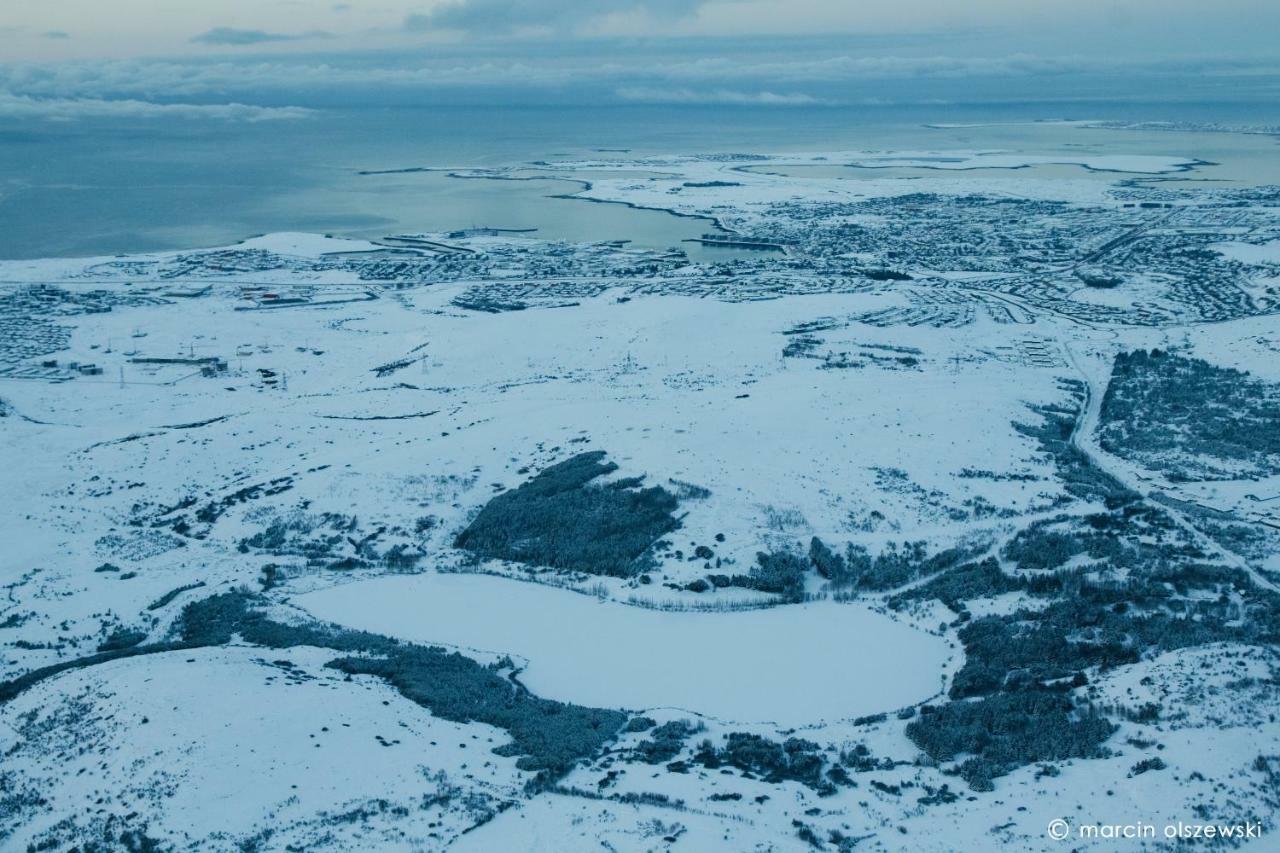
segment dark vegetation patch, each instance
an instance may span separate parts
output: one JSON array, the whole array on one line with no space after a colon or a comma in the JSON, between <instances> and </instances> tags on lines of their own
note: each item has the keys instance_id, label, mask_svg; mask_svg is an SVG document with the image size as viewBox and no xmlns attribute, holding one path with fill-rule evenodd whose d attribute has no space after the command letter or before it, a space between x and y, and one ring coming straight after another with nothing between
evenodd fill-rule
<instances>
[{"instance_id":1,"label":"dark vegetation patch","mask_svg":"<svg viewBox=\"0 0 1280 853\"><path fill-rule=\"evenodd\" d=\"M828 768L828 763L817 743L808 740L792 737L781 743L752 733L732 732L727 735L723 747L718 748L709 740L703 740L692 758L692 763L711 769L733 767L747 775L774 784L786 781L795 781L812 789L822 797L836 793L836 782L848 783L848 777L839 766Z\"/></svg>"},{"instance_id":2,"label":"dark vegetation patch","mask_svg":"<svg viewBox=\"0 0 1280 853\"><path fill-rule=\"evenodd\" d=\"M109 652L136 647L147 639L147 631L118 627L98 646L97 652Z\"/></svg>"},{"instance_id":3,"label":"dark vegetation patch","mask_svg":"<svg viewBox=\"0 0 1280 853\"><path fill-rule=\"evenodd\" d=\"M634 717L629 720L623 731L626 733L633 733L644 732L654 728L657 725L656 721L649 717L640 715Z\"/></svg>"},{"instance_id":4,"label":"dark vegetation patch","mask_svg":"<svg viewBox=\"0 0 1280 853\"><path fill-rule=\"evenodd\" d=\"M890 542L884 551L873 558L864 547L849 543L843 554L835 552L815 536L810 542L809 557L818 573L829 580L833 587L872 591L890 590L960 565L986 548L953 547L930 555L925 541L897 543Z\"/></svg>"},{"instance_id":5,"label":"dark vegetation patch","mask_svg":"<svg viewBox=\"0 0 1280 853\"><path fill-rule=\"evenodd\" d=\"M986 469L977 469L966 467L961 470L958 475L961 479L983 479L998 482L1034 482L1040 479L1037 475L1028 473L996 472Z\"/></svg>"},{"instance_id":6,"label":"dark vegetation patch","mask_svg":"<svg viewBox=\"0 0 1280 853\"><path fill-rule=\"evenodd\" d=\"M1087 386L1076 380L1059 379L1059 386L1071 395L1069 407L1037 406L1030 407L1040 418L1040 423L1015 423L1014 427L1019 432L1036 440L1040 450L1050 456L1056 467L1057 475L1070 495L1083 500L1103 501L1109 509L1139 500L1141 496L1126 487L1112 476L1094 465L1091 459L1071 441L1075 429L1087 400Z\"/></svg>"},{"instance_id":7,"label":"dark vegetation patch","mask_svg":"<svg viewBox=\"0 0 1280 853\"><path fill-rule=\"evenodd\" d=\"M1280 639L1280 596L1255 585L1245 571L1214 564L1166 509L1121 486L1076 449L1070 441L1084 390L1067 382L1075 403L1066 409L1040 408L1041 424L1019 428L1038 439L1074 496L1103 504L1104 510L1041 520L1023 529L1000 550L1001 557L1017 569L1009 574L996 559L961 562L888 599L891 609L916 601L938 600L957 612L966 663L953 677L946 705L923 708L906 729L912 740L936 761L960 761L953 769L976 789L990 789L993 779L1033 762L1099 755L1113 728L1102 711L1072 697L1097 673L1167 651L1227 641L1271 647ZM1017 591L1042 599L1034 606L972 620L963 603ZM1157 719L1154 707L1135 716L1109 709L1140 724ZM826 548L814 548L815 562L837 563L834 556Z\"/></svg>"},{"instance_id":8,"label":"dark vegetation patch","mask_svg":"<svg viewBox=\"0 0 1280 853\"><path fill-rule=\"evenodd\" d=\"M84 657L65 660L32 670L22 675L0 683L0 704L10 701L35 684L66 671L83 668L111 661L134 656L190 648L194 647L180 642L164 642L153 644L124 646Z\"/></svg>"},{"instance_id":9,"label":"dark vegetation patch","mask_svg":"<svg viewBox=\"0 0 1280 853\"><path fill-rule=\"evenodd\" d=\"M20 824L19 819L24 820L30 815L46 809L48 805L47 801L25 775L21 775L11 770L0 769L0 820L0 845L4 842Z\"/></svg>"},{"instance_id":10,"label":"dark vegetation patch","mask_svg":"<svg viewBox=\"0 0 1280 853\"><path fill-rule=\"evenodd\" d=\"M351 657L334 660L327 665L349 674L371 674L387 680L407 698L431 711L433 715L458 722L481 722L506 730L513 742L494 751L502 756L519 756L517 767L538 772L543 780L563 776L579 760L593 754L615 737L627 715L618 711L591 708L537 697L473 660L441 649L415 646L404 648L383 658Z\"/></svg>"},{"instance_id":11,"label":"dark vegetation patch","mask_svg":"<svg viewBox=\"0 0 1280 853\"><path fill-rule=\"evenodd\" d=\"M12 612L0 622L0 629L6 629L20 627L34 615L32 612Z\"/></svg>"},{"instance_id":12,"label":"dark vegetation patch","mask_svg":"<svg viewBox=\"0 0 1280 853\"><path fill-rule=\"evenodd\" d=\"M279 557L298 557L306 560L308 566L340 570L348 570L370 566L379 566L395 570L412 568L422 557L421 549L411 543L409 532L397 526L377 525L372 530L362 527L358 517L339 513L307 513L305 504L289 512L274 514L262 530L239 541L238 550L242 553L255 553Z\"/></svg>"},{"instance_id":13,"label":"dark vegetation patch","mask_svg":"<svg viewBox=\"0 0 1280 853\"><path fill-rule=\"evenodd\" d=\"M0 685L0 702L8 701L35 683L64 671L137 655L221 646L238 637L242 642L273 649L309 646L329 649L345 654L326 665L349 675L368 674L385 679L409 699L438 717L457 722L481 722L504 729L512 741L495 752L518 757L517 767L538 772L534 783L542 784L565 773L579 760L595 753L616 735L628 719L624 712L586 707L537 697L494 667L486 667L465 656L439 648L402 643L386 636L317 623L287 624L270 619L260 610L266 600L249 592L237 591L217 595L187 605L175 626L175 638L165 642L127 645L39 669Z\"/></svg>"},{"instance_id":14,"label":"dark vegetation patch","mask_svg":"<svg viewBox=\"0 0 1280 853\"><path fill-rule=\"evenodd\" d=\"M75 818L67 818L42 831L27 847L28 853L43 851L66 850L78 853L166 853L175 849L173 845L148 834L149 827L134 812L127 815L110 814L105 817L95 816L88 819L87 824L82 826Z\"/></svg>"},{"instance_id":15,"label":"dark vegetation patch","mask_svg":"<svg viewBox=\"0 0 1280 853\"><path fill-rule=\"evenodd\" d=\"M858 369L872 367L887 369L915 369L919 367L921 351L913 348L854 343L846 344L850 349L838 350L827 346L827 340L812 333L839 327L840 323L815 321L782 332L789 337L782 351L783 358L805 358L820 361L820 369Z\"/></svg>"},{"instance_id":16,"label":"dark vegetation patch","mask_svg":"<svg viewBox=\"0 0 1280 853\"><path fill-rule=\"evenodd\" d=\"M661 764L671 761L683 748L686 741L699 728L685 720L674 720L653 728L650 737L636 745L635 757L642 762L650 764Z\"/></svg>"},{"instance_id":17,"label":"dark vegetation patch","mask_svg":"<svg viewBox=\"0 0 1280 853\"><path fill-rule=\"evenodd\" d=\"M671 490L678 501L707 499L711 496L711 491L704 487L698 485L674 478L669 478L668 483L672 488Z\"/></svg>"},{"instance_id":18,"label":"dark vegetation patch","mask_svg":"<svg viewBox=\"0 0 1280 853\"><path fill-rule=\"evenodd\" d=\"M783 357L790 358L817 357L817 350L823 344L823 339L807 334L801 334L790 338L784 347L782 353Z\"/></svg>"},{"instance_id":19,"label":"dark vegetation patch","mask_svg":"<svg viewBox=\"0 0 1280 853\"><path fill-rule=\"evenodd\" d=\"M777 594L785 601L800 601L804 599L806 573L812 568L841 594L864 591L885 591L943 572L960 565L985 550L987 546L951 548L929 555L925 541L904 544L891 543L874 558L864 548L850 543L843 553L837 553L816 536L810 542L808 553L785 550L757 553L756 563L746 575L710 575L709 579L715 587L734 586Z\"/></svg>"},{"instance_id":20,"label":"dark vegetation patch","mask_svg":"<svg viewBox=\"0 0 1280 853\"><path fill-rule=\"evenodd\" d=\"M946 572L928 582L892 596L888 601L890 608L897 610L908 602L937 599L954 611L963 613L965 601L990 598L1009 592L1027 590L1032 584L1024 577L1014 577L1005 573L996 559L988 558L979 562L968 563ZM1056 585L1051 582L1044 584L1046 593L1053 589L1060 589L1060 579Z\"/></svg>"},{"instance_id":21,"label":"dark vegetation patch","mask_svg":"<svg viewBox=\"0 0 1280 853\"><path fill-rule=\"evenodd\" d=\"M810 562L798 554L787 551L757 553L757 561L747 575L733 575L728 581L717 586L735 586L781 595L785 601L801 601L804 596L804 578Z\"/></svg>"},{"instance_id":22,"label":"dark vegetation patch","mask_svg":"<svg viewBox=\"0 0 1280 853\"><path fill-rule=\"evenodd\" d=\"M235 491L217 500L211 501L195 511L196 520L205 524L212 524L233 507L248 502L280 494L293 488L293 478L288 476L273 479L266 483L250 485Z\"/></svg>"},{"instance_id":23,"label":"dark vegetation patch","mask_svg":"<svg viewBox=\"0 0 1280 853\"><path fill-rule=\"evenodd\" d=\"M1176 480L1197 480L1280 474L1280 389L1243 372L1153 349L1119 354L1115 360L1110 381L1101 408L1099 438L1104 449L1119 456L1135 460Z\"/></svg>"},{"instance_id":24,"label":"dark vegetation patch","mask_svg":"<svg viewBox=\"0 0 1280 853\"><path fill-rule=\"evenodd\" d=\"M462 309L486 313L499 313L524 310L528 308L528 303L518 300L496 298L486 291L470 289L452 300L451 304Z\"/></svg>"},{"instance_id":25,"label":"dark vegetation patch","mask_svg":"<svg viewBox=\"0 0 1280 853\"><path fill-rule=\"evenodd\" d=\"M457 653L438 648L401 643L381 635L314 624L288 625L269 619L253 608L259 599L246 593L229 593L189 605L184 611L180 631L184 641L200 645L222 645L235 635L247 642L275 649L305 645L362 655L337 659L326 665L346 673L375 675L389 682L410 700L428 709L433 715L456 722L482 722L507 730L513 742L497 750L504 755L521 756L517 763L522 769L539 771L544 779L563 775L577 760L592 754L615 736L628 718L623 712L592 708L540 698L493 670Z\"/></svg>"},{"instance_id":26,"label":"dark vegetation patch","mask_svg":"<svg viewBox=\"0 0 1280 853\"><path fill-rule=\"evenodd\" d=\"M1116 727L1093 709L1077 707L1070 697L1058 692L1026 691L997 694L975 701L951 702L939 707L923 706L919 717L907 726L906 732L913 742L936 761L951 761L962 756L969 756L956 771L976 790L992 790L992 779L1015 768L1037 762L1102 756L1102 745Z\"/></svg>"},{"instance_id":27,"label":"dark vegetation patch","mask_svg":"<svg viewBox=\"0 0 1280 853\"><path fill-rule=\"evenodd\" d=\"M204 581L198 581L191 584L180 586L166 593L147 605L146 609L152 611L160 609L171 603L181 594L188 591L204 587L205 585Z\"/></svg>"},{"instance_id":28,"label":"dark vegetation patch","mask_svg":"<svg viewBox=\"0 0 1280 853\"><path fill-rule=\"evenodd\" d=\"M356 421L381 421L410 420L430 417L438 413L438 409L424 412L416 412L398 415L369 415L365 416L349 415L320 415L322 419Z\"/></svg>"},{"instance_id":29,"label":"dark vegetation patch","mask_svg":"<svg viewBox=\"0 0 1280 853\"><path fill-rule=\"evenodd\" d=\"M162 425L164 429L183 430L200 428L231 419L235 415L222 415L198 421L167 425Z\"/></svg>"},{"instance_id":30,"label":"dark vegetation patch","mask_svg":"<svg viewBox=\"0 0 1280 853\"><path fill-rule=\"evenodd\" d=\"M983 617L964 626L959 635L966 652L966 664L954 677L950 693L956 699L1083 676L1082 671L1090 667L1108 668L1137 661L1144 655L1218 642L1239 642L1266 645L1276 642L1280 620L1276 595L1254 588L1244 572L1205 565L1193 565L1123 582L1094 582L1075 575L1064 580L1061 596L1039 611L1021 610L1010 615ZM1247 596L1243 608L1233 599L1237 596ZM1242 612L1250 616L1242 625Z\"/></svg>"},{"instance_id":31,"label":"dark vegetation patch","mask_svg":"<svg viewBox=\"0 0 1280 853\"><path fill-rule=\"evenodd\" d=\"M868 268L861 271L864 276L875 281L908 281L912 280L912 276L906 273L892 269L874 268Z\"/></svg>"},{"instance_id":32,"label":"dark vegetation patch","mask_svg":"<svg viewBox=\"0 0 1280 853\"><path fill-rule=\"evenodd\" d=\"M860 743L849 749L840 752L840 763L858 773L865 773L877 770L891 770L895 765L891 759L876 759L867 746ZM882 722L885 715L879 715Z\"/></svg>"},{"instance_id":33,"label":"dark vegetation patch","mask_svg":"<svg viewBox=\"0 0 1280 853\"><path fill-rule=\"evenodd\" d=\"M1263 564L1273 555L1280 552L1280 528L1266 526L1247 522L1225 513L1220 516L1208 508L1195 505L1178 507L1185 517L1189 517L1198 529L1221 547L1244 557L1254 565Z\"/></svg>"},{"instance_id":34,"label":"dark vegetation patch","mask_svg":"<svg viewBox=\"0 0 1280 853\"><path fill-rule=\"evenodd\" d=\"M584 452L546 469L522 485L494 497L456 538L454 546L482 557L627 578L646 569L645 555L657 539L679 526L672 513L679 507L677 498L660 486L641 488L641 478L628 478L602 484L591 482L618 469L615 464L605 461L604 451Z\"/></svg>"},{"instance_id":35,"label":"dark vegetation patch","mask_svg":"<svg viewBox=\"0 0 1280 853\"><path fill-rule=\"evenodd\" d=\"M1104 564L1114 570L1145 572L1175 562L1204 559L1206 555L1199 547L1190 541L1164 510L1146 502L1134 502L1113 511L1083 516L1063 516L1039 521L1020 531L1003 549L1002 556L1024 570L1040 571L1058 569L1077 557Z\"/></svg>"},{"instance_id":36,"label":"dark vegetation patch","mask_svg":"<svg viewBox=\"0 0 1280 853\"><path fill-rule=\"evenodd\" d=\"M965 664L952 680L949 704L924 710L907 728L912 740L936 760L949 760L962 753L972 756L955 769L977 789L986 789L994 778L1029 763L1095 755L1110 731L1096 710L1073 706L1072 693L1089 683L1089 673L1132 663L1153 654L1219 642L1235 642L1268 646L1280 640L1280 597L1255 586L1244 571L1194 561L1177 553L1171 555L1146 554L1119 574L1109 570L1096 579L1083 570L1052 570L1008 576L993 559L963 566L889 600L892 607L915 599L938 598L967 618L962 601L1017 590L1050 599L1043 607L971 620L958 630L965 652ZM1136 549L1102 557L1104 563L1140 551ZM1060 563L1060 552L1040 562L1048 566ZM1130 549L1134 542L1115 534Z\"/></svg>"},{"instance_id":37,"label":"dark vegetation patch","mask_svg":"<svg viewBox=\"0 0 1280 853\"><path fill-rule=\"evenodd\" d=\"M294 476L284 476L262 483L249 485L204 503L197 496L189 494L172 505L156 507L152 505L137 503L133 505L129 524L134 527L167 528L179 535L195 539L205 539L216 522L230 510L240 505L281 494L292 489L294 485ZM191 516L186 512L193 509Z\"/></svg>"},{"instance_id":38,"label":"dark vegetation patch","mask_svg":"<svg viewBox=\"0 0 1280 853\"><path fill-rule=\"evenodd\" d=\"M1146 772L1162 770L1167 768L1167 764L1159 757L1151 757L1137 762L1131 769L1129 775L1134 776L1141 775Z\"/></svg>"}]
</instances>

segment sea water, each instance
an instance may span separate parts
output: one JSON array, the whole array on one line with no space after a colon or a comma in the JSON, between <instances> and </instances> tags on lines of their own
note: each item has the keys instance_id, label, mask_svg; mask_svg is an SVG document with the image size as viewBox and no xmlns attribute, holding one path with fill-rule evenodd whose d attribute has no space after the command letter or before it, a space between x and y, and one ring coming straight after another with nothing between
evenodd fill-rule
<instances>
[{"instance_id":1,"label":"sea water","mask_svg":"<svg viewBox=\"0 0 1280 853\"><path fill-rule=\"evenodd\" d=\"M581 187L566 180L509 181L461 180L442 172L361 173L416 168L488 168L579 159L622 159L667 154L927 150L995 150L1037 153L1104 152L1178 155L1218 163L1174 178L1211 181L1224 186L1280 182L1280 149L1274 136L1197 132L1096 129L1040 120L1059 118L1267 123L1268 117L1222 105L1161 106L1008 104L998 105L883 107L646 106L346 108L317 110L313 117L289 121L240 122L166 117L137 120L19 121L0 127L0 258L100 255L223 245L263 232L297 230L363 238L478 227L529 229L540 239L582 241L627 240L637 247L683 249L699 260L734 256L735 250L687 242L712 229L708 221L564 198Z\"/></svg>"}]
</instances>

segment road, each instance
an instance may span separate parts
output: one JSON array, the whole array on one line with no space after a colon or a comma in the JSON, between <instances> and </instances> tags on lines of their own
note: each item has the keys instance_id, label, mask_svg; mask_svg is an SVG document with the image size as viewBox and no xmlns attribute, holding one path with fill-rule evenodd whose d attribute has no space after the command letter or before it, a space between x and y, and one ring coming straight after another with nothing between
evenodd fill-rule
<instances>
[{"instance_id":1,"label":"road","mask_svg":"<svg viewBox=\"0 0 1280 853\"><path fill-rule=\"evenodd\" d=\"M1097 444L1095 437L1107 380L1101 382L1102 391L1095 389L1096 382L1067 341L1063 345L1072 365L1084 381L1086 388L1085 403L1077 417L1070 441L1093 465L1136 493L1155 499L1165 496L1135 476L1129 466L1119 463ZM1241 556L1224 548L1204 533L1179 510L1165 502L1159 502L1162 510L1207 554L1228 565L1246 572L1258 587L1280 593L1280 588L1254 568ZM1178 501L1200 506L1197 502L1179 497Z\"/></svg>"}]
</instances>

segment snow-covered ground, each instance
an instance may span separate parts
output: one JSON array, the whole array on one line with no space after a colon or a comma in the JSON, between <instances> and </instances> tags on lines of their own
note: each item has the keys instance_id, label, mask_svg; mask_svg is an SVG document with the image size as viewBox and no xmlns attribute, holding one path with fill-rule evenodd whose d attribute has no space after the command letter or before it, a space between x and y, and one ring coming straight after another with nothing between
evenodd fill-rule
<instances>
[{"instance_id":1,"label":"snow-covered ground","mask_svg":"<svg viewBox=\"0 0 1280 853\"><path fill-rule=\"evenodd\" d=\"M1195 172L1191 157L971 152L839 152L770 158L673 157L555 165L591 175L586 197L703 215L786 249L705 265L623 246L547 244L526 237L425 235L373 243L299 234L272 234L221 250L98 259L0 262L0 531L0 681L66 664L0 703L0 848L118 842L126 829L179 849L469 849L914 850L1063 849L1044 834L1048 821L1274 820L1275 657L1265 642L1193 642L1085 673L1069 689L1118 721L1102 755L1023 763L974 790L906 734L922 703L941 704L964 663L964 625L1013 613L1031 623L1050 602L1024 587L958 602L896 600L931 579L843 590L808 568L796 602L744 583L763 554L794 554L806 567L812 540L877 556L910 542L1023 577L1003 546L1037 521L1105 525L1113 506L1074 490L1038 428L1046 413L1061 417L1072 453L1170 515L1204 560L1266 585L1280 568L1280 476L1179 481L1102 449L1093 433L1115 355L1156 346L1280 384L1280 338L1274 290L1280 222L1272 204L1199 189L1121 186L1107 179ZM434 714L406 682L334 670L335 647L167 646L186 604L244 589L274 615L456 650L539 698L625 711L689 729L670 756L643 760L650 727L619 731L549 787L508 753L509 729ZM456 537L493 498L584 451L602 451L618 468L601 481L663 488L679 498L675 528L647 551L643 576L615 577L477 557L455 547ZM743 734L791 746L853 776L828 790L761 771L697 763L698 751ZM1241 585L1198 603L1233 608L1231 628L1250 626L1259 602ZM770 167L827 165L887 171L859 181L769 173ZM91 656L128 641L149 652L105 661ZM1158 720L1135 713L1146 702L1161 705Z\"/></svg>"}]
</instances>

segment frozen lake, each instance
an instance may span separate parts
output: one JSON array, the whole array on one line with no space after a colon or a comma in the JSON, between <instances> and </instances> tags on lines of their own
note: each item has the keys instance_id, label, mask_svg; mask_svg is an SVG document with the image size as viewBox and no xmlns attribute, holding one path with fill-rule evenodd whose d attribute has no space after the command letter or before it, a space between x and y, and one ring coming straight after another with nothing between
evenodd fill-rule
<instances>
[{"instance_id":1,"label":"frozen lake","mask_svg":"<svg viewBox=\"0 0 1280 853\"><path fill-rule=\"evenodd\" d=\"M941 639L892 620L861 605L824 602L727 613L662 612L594 598L561 589L486 575L429 574L368 579L299 596L295 602L322 620L414 641L516 655L529 661L520 679L537 695L594 706L645 709L673 706L733 722L771 722L790 726L894 710L937 693L949 650Z\"/></svg>"}]
</instances>

